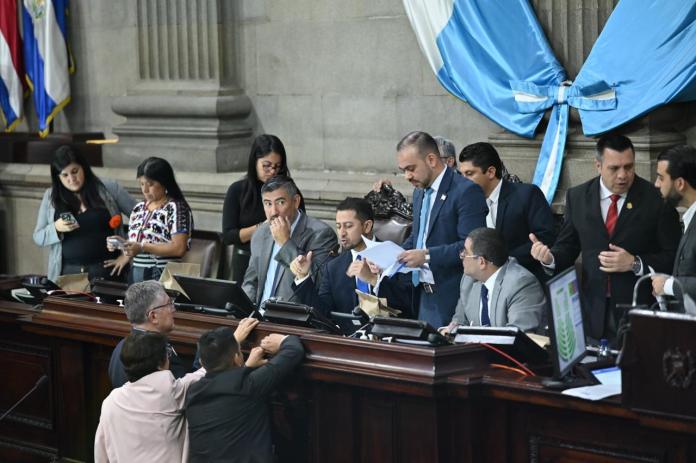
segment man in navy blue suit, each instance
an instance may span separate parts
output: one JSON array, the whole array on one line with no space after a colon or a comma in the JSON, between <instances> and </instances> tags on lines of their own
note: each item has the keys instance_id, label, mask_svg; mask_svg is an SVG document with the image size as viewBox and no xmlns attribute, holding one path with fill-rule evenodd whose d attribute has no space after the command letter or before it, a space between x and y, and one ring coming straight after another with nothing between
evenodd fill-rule
<instances>
[{"instance_id":1,"label":"man in navy blue suit","mask_svg":"<svg viewBox=\"0 0 696 463\"><path fill-rule=\"evenodd\" d=\"M556 237L552 212L549 205L540 189L535 184L513 183L503 179L503 164L495 148L490 143L480 142L466 146L459 154L459 169L461 174L478 184L483 190L489 211L486 220L487 227L496 229L508 247L509 255L543 282L549 278L538 261L531 256L531 243L528 235L533 232L539 240L548 246L552 246Z\"/></svg>"},{"instance_id":2,"label":"man in navy blue suit","mask_svg":"<svg viewBox=\"0 0 696 463\"><path fill-rule=\"evenodd\" d=\"M398 166L408 181L416 188L413 195L414 221L411 233L402 246L406 251L398 258L407 267L417 269L411 275L418 318L438 327L446 325L452 319L459 295L459 283L462 276L462 267L458 256L470 231L484 226L487 209L483 191L477 184L457 174L442 162L435 140L426 132L410 132L397 144L397 156Z\"/></svg>"},{"instance_id":3,"label":"man in navy blue suit","mask_svg":"<svg viewBox=\"0 0 696 463\"><path fill-rule=\"evenodd\" d=\"M362 237L373 239L374 214L370 203L364 199L348 197L337 206L336 219L336 228L342 253L330 261L318 272L318 289L309 275L312 261L312 252L297 257L289 266L295 277L293 288L298 299L303 303L314 307L326 314L333 312L351 313L358 304L358 299L355 288L370 294L376 281L376 275L372 274L367 263L357 257L357 253L367 248ZM390 306L403 311L410 309L410 297L404 296L402 287L402 295L396 288L393 293L386 289L379 295L386 297Z\"/></svg>"}]
</instances>

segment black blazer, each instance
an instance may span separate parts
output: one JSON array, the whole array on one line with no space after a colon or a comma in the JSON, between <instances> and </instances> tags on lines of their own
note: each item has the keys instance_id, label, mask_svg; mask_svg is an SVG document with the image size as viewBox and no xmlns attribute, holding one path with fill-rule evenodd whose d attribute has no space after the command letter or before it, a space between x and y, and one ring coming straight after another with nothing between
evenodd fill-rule
<instances>
[{"instance_id":1,"label":"black blazer","mask_svg":"<svg viewBox=\"0 0 696 463\"><path fill-rule=\"evenodd\" d=\"M288 336L282 343L279 351L267 364L255 369L245 367L233 368L219 372L207 372L203 378L189 387L186 399L185 411L189 432L189 459L190 463L203 462L273 462L270 419L269 414L269 396L283 379L287 377L303 358L305 352L297 336Z\"/></svg>"},{"instance_id":2,"label":"black blazer","mask_svg":"<svg viewBox=\"0 0 696 463\"><path fill-rule=\"evenodd\" d=\"M674 264L672 274L682 285L685 293L696 300L696 217L693 217L681 240L678 247ZM676 283L673 287L675 296L680 298L683 297L682 291Z\"/></svg>"},{"instance_id":3,"label":"black blazer","mask_svg":"<svg viewBox=\"0 0 696 463\"><path fill-rule=\"evenodd\" d=\"M356 286L355 278L348 277L346 273L352 262L352 252L345 251L331 260L319 271L318 280L318 290L312 278L308 278L297 286L293 285L297 299L303 303L316 308L326 315L333 312L351 313L358 304L358 298L355 292ZM411 302L411 287L403 283L400 287L394 282L387 290L380 290L380 296L387 298L389 307L401 310L405 315L410 314Z\"/></svg>"},{"instance_id":4,"label":"black blazer","mask_svg":"<svg viewBox=\"0 0 696 463\"><path fill-rule=\"evenodd\" d=\"M529 233L534 233L538 239L548 246L553 246L556 236L552 211L542 192L536 185L523 183L513 183L503 180L498 201L495 227L507 245L509 255L513 257L524 267L542 281L546 280L547 276L539 262L530 256L531 242L529 238Z\"/></svg>"},{"instance_id":5,"label":"black blazer","mask_svg":"<svg viewBox=\"0 0 696 463\"><path fill-rule=\"evenodd\" d=\"M555 259L556 271L560 272L573 264L580 253L582 257L582 276L581 297L583 301L583 315L587 335L597 339L603 336L608 279L611 278L611 299L614 304L631 304L633 287L638 277L632 272L608 274L599 270L600 264L598 258L599 253L607 249L610 242L641 258L645 273L650 265L657 272L669 272L672 267L681 234L678 214L674 208L666 204L655 187L647 181L636 176L618 217L613 236L609 237L601 214L599 177L569 189L566 198L565 220L556 242L551 250ZM650 285L646 283L641 289L639 302L651 304L653 300Z\"/></svg>"}]
</instances>

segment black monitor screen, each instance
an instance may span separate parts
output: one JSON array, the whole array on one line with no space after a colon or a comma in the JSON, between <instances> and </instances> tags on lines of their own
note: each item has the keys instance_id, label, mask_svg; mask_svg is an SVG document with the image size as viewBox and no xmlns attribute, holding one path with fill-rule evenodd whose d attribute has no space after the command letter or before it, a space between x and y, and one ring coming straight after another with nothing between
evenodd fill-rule
<instances>
[{"instance_id":1,"label":"black monitor screen","mask_svg":"<svg viewBox=\"0 0 696 463\"><path fill-rule=\"evenodd\" d=\"M184 291L192 303L215 308L225 308L227 303L231 303L245 313L247 316L255 310L254 304L248 297L239 284L233 281L213 279L200 278L178 275L174 275L174 278Z\"/></svg>"},{"instance_id":2,"label":"black monitor screen","mask_svg":"<svg viewBox=\"0 0 696 463\"><path fill-rule=\"evenodd\" d=\"M547 282L550 300L550 316L551 340L555 355L553 356L557 378L561 378L567 375L574 365L581 360L585 353L586 349L578 281L575 268L572 267Z\"/></svg>"}]
</instances>

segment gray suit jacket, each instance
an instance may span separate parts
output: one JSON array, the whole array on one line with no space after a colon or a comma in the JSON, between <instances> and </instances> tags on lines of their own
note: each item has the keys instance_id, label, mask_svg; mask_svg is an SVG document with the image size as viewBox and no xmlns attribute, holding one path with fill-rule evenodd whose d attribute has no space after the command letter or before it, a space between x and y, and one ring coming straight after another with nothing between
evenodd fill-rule
<instances>
[{"instance_id":1,"label":"gray suit jacket","mask_svg":"<svg viewBox=\"0 0 696 463\"><path fill-rule=\"evenodd\" d=\"M322 263L329 252L337 243L337 239L335 231L323 222L308 216L303 212L290 238L281 248L275 258L279 262L277 278L275 284L275 297L288 301L293 294L292 284L294 280L294 276L290 270L290 264L298 255L305 254L309 251L313 251L312 275L316 275L317 269ZM253 236L251 242L251 256L242 287L248 297L258 305L262 296L272 252L274 242L268 223L264 223Z\"/></svg>"},{"instance_id":2,"label":"gray suit jacket","mask_svg":"<svg viewBox=\"0 0 696 463\"><path fill-rule=\"evenodd\" d=\"M546 299L541 285L533 274L516 262L515 258L510 258L507 263L502 266L495 282L493 291L489 296L489 311L492 326L515 326L525 331L535 331L539 328L546 305ZM482 283L464 275L460 284L460 294L453 321L463 325L471 325L480 326L480 292Z\"/></svg>"},{"instance_id":3,"label":"gray suit jacket","mask_svg":"<svg viewBox=\"0 0 696 463\"><path fill-rule=\"evenodd\" d=\"M684 290L691 298L696 300L696 216L690 221L689 225L681 239L678 246L672 274L682 285ZM683 297L680 289L678 285L674 283L673 288L676 297Z\"/></svg>"}]
</instances>

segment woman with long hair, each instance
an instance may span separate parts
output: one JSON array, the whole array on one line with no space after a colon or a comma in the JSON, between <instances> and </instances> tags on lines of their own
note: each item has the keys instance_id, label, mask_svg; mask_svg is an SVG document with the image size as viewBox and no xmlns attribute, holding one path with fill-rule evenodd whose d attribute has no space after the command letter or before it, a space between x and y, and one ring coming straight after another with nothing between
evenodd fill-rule
<instances>
[{"instance_id":1,"label":"woman with long hair","mask_svg":"<svg viewBox=\"0 0 696 463\"><path fill-rule=\"evenodd\" d=\"M124 253L118 260L132 260L131 282L159 279L167 262L179 260L189 249L191 234L193 230L193 218L191 210L181 190L176 181L172 167L165 159L150 156L137 167L137 176L144 199L135 206L131 214L128 232L128 241L118 244ZM110 249L115 249L114 245L109 243Z\"/></svg>"},{"instance_id":2,"label":"woman with long hair","mask_svg":"<svg viewBox=\"0 0 696 463\"><path fill-rule=\"evenodd\" d=\"M261 195L261 188L266 181L275 176L279 175L290 176L288 168L285 148L278 136L267 134L261 134L254 139L249 156L246 176L230 185L225 197L222 216L223 244L228 245L236 245L232 259L232 272L231 279L239 282L243 281L245 272L248 266L250 255L250 242L253 235L260 225L266 220ZM304 209L303 201L299 209Z\"/></svg>"},{"instance_id":3,"label":"woman with long hair","mask_svg":"<svg viewBox=\"0 0 696 463\"><path fill-rule=\"evenodd\" d=\"M108 180L101 181L93 172L90 166L80 152L67 145L63 145L56 150L50 166L52 186L45 191L39 210L33 237L35 243L40 246L49 246L49 252L47 276L51 281L63 274L87 273L90 280L98 277L107 278L120 275L120 269L111 270L115 255L107 250L104 241L107 236L124 233L121 224L121 213L129 215L136 201L116 182Z\"/></svg>"}]
</instances>

